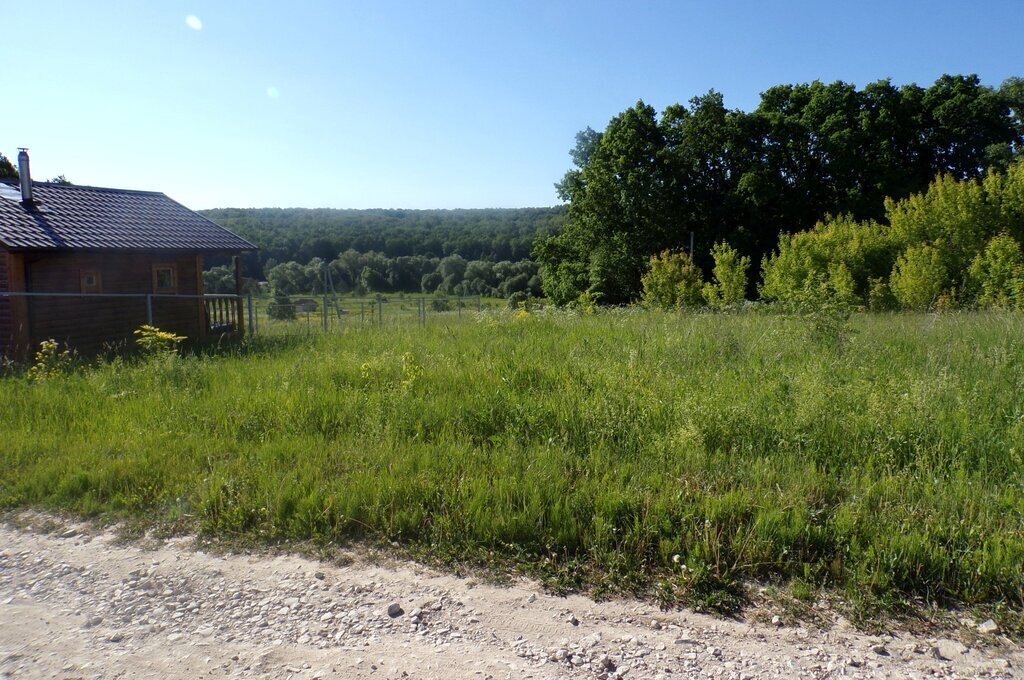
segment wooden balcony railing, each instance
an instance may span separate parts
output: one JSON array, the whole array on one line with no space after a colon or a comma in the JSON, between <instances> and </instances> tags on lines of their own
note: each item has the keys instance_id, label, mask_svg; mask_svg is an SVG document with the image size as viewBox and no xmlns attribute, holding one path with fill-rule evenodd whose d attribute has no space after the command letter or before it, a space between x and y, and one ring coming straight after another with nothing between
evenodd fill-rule
<instances>
[{"instance_id":1,"label":"wooden balcony railing","mask_svg":"<svg viewBox=\"0 0 1024 680\"><path fill-rule=\"evenodd\" d=\"M204 299L206 316L207 332L213 334L235 333L239 328L239 317L240 309L238 297L230 296L221 297L215 296L206 296Z\"/></svg>"}]
</instances>

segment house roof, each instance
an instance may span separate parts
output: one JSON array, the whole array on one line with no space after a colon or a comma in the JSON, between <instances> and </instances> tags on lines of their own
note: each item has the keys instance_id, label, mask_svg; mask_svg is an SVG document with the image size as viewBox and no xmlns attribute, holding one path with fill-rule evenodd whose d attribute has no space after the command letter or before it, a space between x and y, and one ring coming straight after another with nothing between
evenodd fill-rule
<instances>
[{"instance_id":1,"label":"house roof","mask_svg":"<svg viewBox=\"0 0 1024 680\"><path fill-rule=\"evenodd\" d=\"M32 182L34 204L30 209L23 205L16 180L0 180L0 245L10 249L35 250L159 250L219 253L255 250L256 246L169 198L164 193Z\"/></svg>"}]
</instances>

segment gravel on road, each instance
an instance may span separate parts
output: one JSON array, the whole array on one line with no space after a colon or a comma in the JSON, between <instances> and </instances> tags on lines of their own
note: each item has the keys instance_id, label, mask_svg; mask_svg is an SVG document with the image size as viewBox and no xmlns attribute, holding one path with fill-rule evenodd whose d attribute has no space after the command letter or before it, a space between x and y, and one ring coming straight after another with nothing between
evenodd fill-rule
<instances>
[{"instance_id":1,"label":"gravel on road","mask_svg":"<svg viewBox=\"0 0 1024 680\"><path fill-rule=\"evenodd\" d=\"M111 531L37 514L0 525L0 678L529 678L715 678L734 680L758 678L909 677L1024 677L1024 652L984 621L984 646L907 633L881 636L862 634L836 615L828 629L746 620L725 620L688 611L665 612L646 602L626 600L595 602L583 596L554 597L528 581L502 588L353 550L341 566L291 554L211 554L200 550L192 537L126 543Z\"/></svg>"}]
</instances>

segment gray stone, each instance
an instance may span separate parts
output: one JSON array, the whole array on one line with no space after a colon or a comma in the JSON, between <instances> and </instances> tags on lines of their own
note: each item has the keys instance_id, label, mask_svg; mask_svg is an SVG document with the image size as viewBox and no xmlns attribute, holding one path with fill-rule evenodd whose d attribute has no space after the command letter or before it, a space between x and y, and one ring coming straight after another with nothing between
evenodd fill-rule
<instances>
[{"instance_id":1,"label":"gray stone","mask_svg":"<svg viewBox=\"0 0 1024 680\"><path fill-rule=\"evenodd\" d=\"M999 633L1000 629L997 623L992 619L990 618L977 625L977 630L981 633L994 635Z\"/></svg>"},{"instance_id":2,"label":"gray stone","mask_svg":"<svg viewBox=\"0 0 1024 680\"><path fill-rule=\"evenodd\" d=\"M962 644L953 640L943 639L937 641L932 648L932 655L941 660L953 660L967 651L967 648Z\"/></svg>"},{"instance_id":3,"label":"gray stone","mask_svg":"<svg viewBox=\"0 0 1024 680\"><path fill-rule=\"evenodd\" d=\"M393 603L388 606L387 611L388 616L392 618L397 618L403 615L404 611L401 606L397 603Z\"/></svg>"}]
</instances>

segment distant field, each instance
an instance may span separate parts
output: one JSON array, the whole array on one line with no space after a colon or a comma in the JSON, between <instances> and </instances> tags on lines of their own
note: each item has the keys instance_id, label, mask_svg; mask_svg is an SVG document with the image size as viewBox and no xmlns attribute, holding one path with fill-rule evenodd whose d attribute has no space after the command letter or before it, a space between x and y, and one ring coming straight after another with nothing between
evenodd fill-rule
<instances>
[{"instance_id":1,"label":"distant field","mask_svg":"<svg viewBox=\"0 0 1024 680\"><path fill-rule=\"evenodd\" d=\"M325 336L257 339L235 355L108 363L36 385L18 376L0 379L0 505L143 516L218 534L266 539L391 540L444 559L519 566L570 587L653 593L666 600L727 597L745 579L780 579L839 588L881 601L925 600L1024 606L1024 317L1016 314L854 316L850 328L819 328L806 319L768 315L681 315L626 311L586 316L492 312L449 323L397 324L381 330L354 324Z\"/></svg>"}]
</instances>

